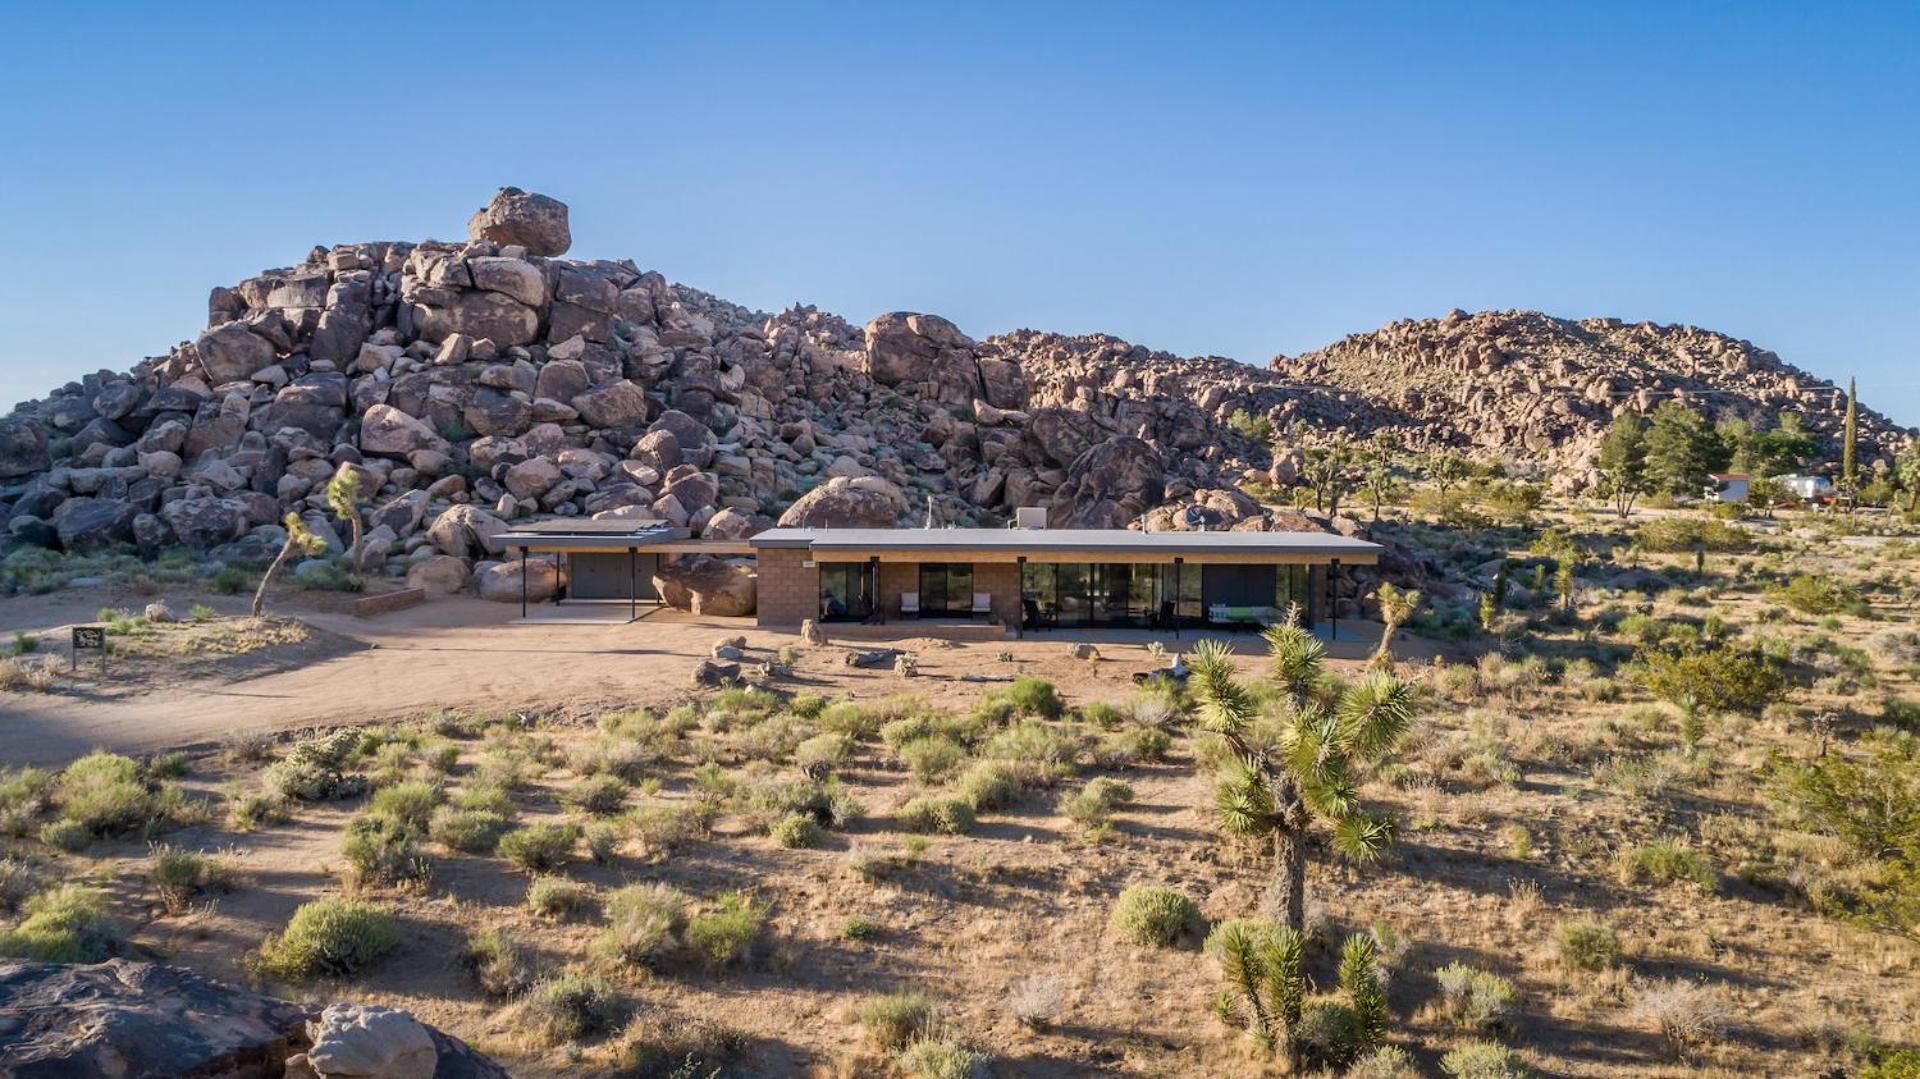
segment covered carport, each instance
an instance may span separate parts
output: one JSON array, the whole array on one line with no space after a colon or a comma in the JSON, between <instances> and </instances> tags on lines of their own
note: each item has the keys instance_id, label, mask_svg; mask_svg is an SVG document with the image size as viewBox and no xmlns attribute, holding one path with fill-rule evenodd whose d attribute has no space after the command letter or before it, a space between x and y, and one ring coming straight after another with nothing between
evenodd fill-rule
<instances>
[{"instance_id":1,"label":"covered carport","mask_svg":"<svg viewBox=\"0 0 1920 1079\"><path fill-rule=\"evenodd\" d=\"M521 562L523 618L528 612L527 562L532 557L549 557L560 571L561 586L554 599L557 604L627 604L630 618L638 617L640 606L657 607L664 604L653 583L663 558L699 553L752 553L746 544L725 545L691 539L688 530L656 521L562 518L522 524L496 538L498 543Z\"/></svg>"}]
</instances>

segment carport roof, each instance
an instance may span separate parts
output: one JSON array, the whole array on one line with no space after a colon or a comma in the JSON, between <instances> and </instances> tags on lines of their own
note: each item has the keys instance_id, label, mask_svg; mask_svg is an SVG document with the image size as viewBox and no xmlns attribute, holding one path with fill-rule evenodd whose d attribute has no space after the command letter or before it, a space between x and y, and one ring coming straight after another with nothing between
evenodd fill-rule
<instances>
[{"instance_id":1,"label":"carport roof","mask_svg":"<svg viewBox=\"0 0 1920 1079\"><path fill-rule=\"evenodd\" d=\"M560 518L525 523L494 538L496 542L506 547L527 547L556 550L580 547L636 547L685 540L691 535L687 529L670 526L661 522L614 519L576 519Z\"/></svg>"},{"instance_id":2,"label":"carport roof","mask_svg":"<svg viewBox=\"0 0 1920 1079\"><path fill-rule=\"evenodd\" d=\"M1318 532L1140 531L1125 529L1041 529L915 528L845 529L777 528L757 533L750 541L755 548L800 548L815 551L989 551L993 552L1064 551L1165 554L1321 555L1329 557L1378 555L1382 545L1335 534Z\"/></svg>"}]
</instances>

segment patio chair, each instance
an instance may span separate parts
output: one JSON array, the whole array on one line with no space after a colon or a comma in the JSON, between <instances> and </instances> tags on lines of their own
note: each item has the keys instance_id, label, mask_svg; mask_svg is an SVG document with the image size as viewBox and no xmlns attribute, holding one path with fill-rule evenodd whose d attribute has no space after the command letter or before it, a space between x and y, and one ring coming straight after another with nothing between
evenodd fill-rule
<instances>
[{"instance_id":1,"label":"patio chair","mask_svg":"<svg viewBox=\"0 0 1920 1079\"><path fill-rule=\"evenodd\" d=\"M977 593L973 594L971 614L977 616L991 616L991 595L987 593Z\"/></svg>"},{"instance_id":2,"label":"patio chair","mask_svg":"<svg viewBox=\"0 0 1920 1079\"><path fill-rule=\"evenodd\" d=\"M920 613L919 593L915 592L903 592L900 596L900 609L903 617L917 617Z\"/></svg>"},{"instance_id":3,"label":"patio chair","mask_svg":"<svg viewBox=\"0 0 1920 1079\"><path fill-rule=\"evenodd\" d=\"M1031 599L1022 599L1022 606L1025 619L1025 627L1031 629L1047 628L1055 624L1055 618L1041 610L1036 601Z\"/></svg>"}]
</instances>

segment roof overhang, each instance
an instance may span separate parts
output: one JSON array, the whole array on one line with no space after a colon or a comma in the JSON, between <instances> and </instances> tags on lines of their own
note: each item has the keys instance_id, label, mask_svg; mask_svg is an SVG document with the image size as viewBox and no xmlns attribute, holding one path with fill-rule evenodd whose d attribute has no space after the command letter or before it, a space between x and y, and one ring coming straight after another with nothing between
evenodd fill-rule
<instances>
[{"instance_id":1,"label":"roof overhang","mask_svg":"<svg viewBox=\"0 0 1920 1079\"><path fill-rule=\"evenodd\" d=\"M804 549L817 556L967 555L979 560L1009 561L1021 557L1050 561L1072 561L1074 556L1107 557L1117 561L1162 561L1177 558L1218 561L1239 557L1252 561L1344 561L1374 563L1383 549L1379 544L1329 533L1309 532L1218 532L1184 531L1145 532L1120 529L808 529L778 528L759 533L749 541L756 549Z\"/></svg>"}]
</instances>

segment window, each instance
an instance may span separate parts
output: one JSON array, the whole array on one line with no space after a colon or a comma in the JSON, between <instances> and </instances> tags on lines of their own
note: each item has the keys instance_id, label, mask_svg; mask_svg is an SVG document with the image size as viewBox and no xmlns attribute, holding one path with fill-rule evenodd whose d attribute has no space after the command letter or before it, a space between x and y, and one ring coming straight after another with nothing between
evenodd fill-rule
<instances>
[{"instance_id":1,"label":"window","mask_svg":"<svg viewBox=\"0 0 1920 1079\"><path fill-rule=\"evenodd\" d=\"M950 614L965 615L971 612L973 593L973 570L971 564L963 563L944 564L924 563L919 566L919 596L921 612L925 614Z\"/></svg>"},{"instance_id":2,"label":"window","mask_svg":"<svg viewBox=\"0 0 1920 1079\"><path fill-rule=\"evenodd\" d=\"M1310 624L1309 612L1310 604L1308 567L1304 565L1276 566L1274 607L1284 613L1290 604L1297 606L1299 619L1302 625Z\"/></svg>"},{"instance_id":3,"label":"window","mask_svg":"<svg viewBox=\"0 0 1920 1079\"><path fill-rule=\"evenodd\" d=\"M863 621L871 615L873 608L873 581L870 566L865 563L824 563L819 566L821 620L826 621Z\"/></svg>"}]
</instances>

